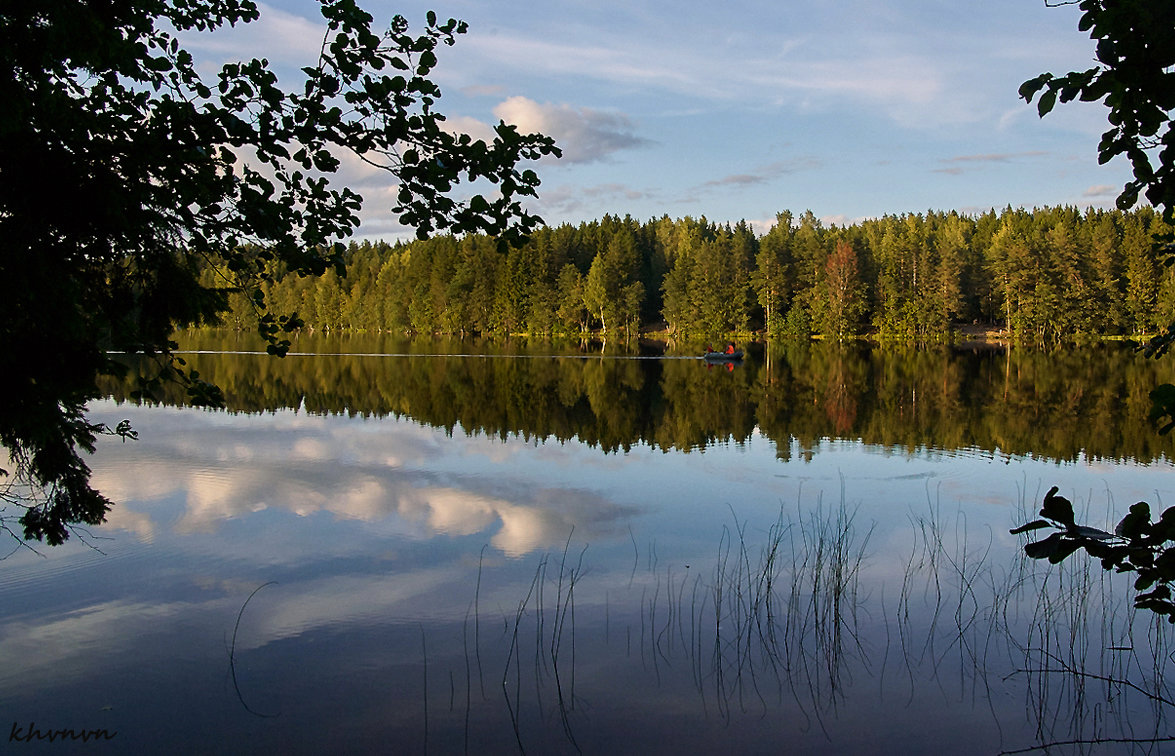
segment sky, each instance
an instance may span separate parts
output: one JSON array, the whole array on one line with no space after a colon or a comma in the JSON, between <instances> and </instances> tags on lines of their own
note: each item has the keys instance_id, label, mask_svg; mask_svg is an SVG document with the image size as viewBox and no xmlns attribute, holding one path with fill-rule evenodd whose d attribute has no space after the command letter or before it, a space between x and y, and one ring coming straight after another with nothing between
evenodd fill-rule
<instances>
[{"instance_id":1,"label":"sky","mask_svg":"<svg viewBox=\"0 0 1175 756\"><path fill-rule=\"evenodd\" d=\"M805 3L751 0L549 0L527 3L496 0L358 0L382 28L397 13L419 31L429 10L469 22L469 31L452 47L442 47L432 77L443 91L439 108L452 128L483 137L499 119L555 137L564 155L533 166L542 180L538 199L527 204L550 224L577 224L610 214L637 218L701 216L719 223L745 220L764 233L781 210L811 211L826 224L846 225L882 215L935 210L980 213L992 208L1066 205L1110 207L1130 172L1125 160L1099 167L1096 150L1107 112L1101 104L1069 103L1042 118L1016 94L1020 83L1047 70L1058 74L1092 67L1094 43L1076 28L1080 13L1075 6L1046 7L1044 0L988 0L964 3L923 0L811 0ZM231 58L266 57L285 82L316 58L324 28L316 0L274 0L261 4L261 20L233 30L184 35L183 42L207 67ZM392 239L407 235L390 212L394 178L348 160L339 178L365 196L360 237Z\"/></svg>"}]
</instances>

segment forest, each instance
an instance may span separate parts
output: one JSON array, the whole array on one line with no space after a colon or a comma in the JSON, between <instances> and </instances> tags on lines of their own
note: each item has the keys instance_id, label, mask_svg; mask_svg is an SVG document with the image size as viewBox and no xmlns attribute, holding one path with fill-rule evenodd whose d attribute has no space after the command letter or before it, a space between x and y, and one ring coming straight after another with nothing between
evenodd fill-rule
<instances>
[{"instance_id":1,"label":"forest","mask_svg":"<svg viewBox=\"0 0 1175 756\"><path fill-rule=\"evenodd\" d=\"M637 220L610 216L593 222L537 229L525 243L504 247L486 235L442 235L419 241L351 243L345 253L345 274L332 269L317 277L290 274L272 265L261 288L272 311L298 314L308 329L422 334L581 335L589 331L626 338L652 328L679 339L698 340L762 332L769 338L845 340L867 334L876 340L944 341L961 324L981 324L1001 330L1006 338L1028 343L1057 344L1103 337L1140 337L1175 320L1175 273L1157 254L1153 238L1171 230L1150 207L1129 211L1066 208L1006 209L973 216L952 212L892 215L844 226L825 225L811 213L780 212L772 229L760 237L747 223L719 224L700 218ZM219 325L252 330L257 317L251 298L220 283L231 279L225 270L211 265L202 272L204 285L222 287L230 307Z\"/></svg>"}]
</instances>

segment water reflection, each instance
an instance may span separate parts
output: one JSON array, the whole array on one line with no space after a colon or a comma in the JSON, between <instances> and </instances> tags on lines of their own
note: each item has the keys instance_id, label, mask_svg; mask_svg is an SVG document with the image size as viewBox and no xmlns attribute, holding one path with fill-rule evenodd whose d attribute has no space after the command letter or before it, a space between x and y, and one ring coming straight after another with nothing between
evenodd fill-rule
<instances>
[{"instance_id":1,"label":"water reflection","mask_svg":"<svg viewBox=\"0 0 1175 756\"><path fill-rule=\"evenodd\" d=\"M455 454L444 432L405 422L393 433L381 432L376 424L353 423L337 418L314 418L285 410L226 431L226 415L201 410L162 408L129 413L153 435L151 446L126 445L104 449L110 463L94 470L94 485L118 502L152 502L182 497L184 510L172 527L177 533L213 533L228 520L276 507L305 518L321 513L342 519L373 523L395 523L398 534L414 537L486 535L495 548L511 556L557 545L573 527L590 540L610 535L633 511L586 489L539 485L523 470L511 470L516 450L496 439L477 438ZM149 537L158 525L132 505L115 507L108 524ZM574 465L573 453L565 447L540 456L546 464Z\"/></svg>"},{"instance_id":2,"label":"water reflection","mask_svg":"<svg viewBox=\"0 0 1175 756\"><path fill-rule=\"evenodd\" d=\"M1054 567L1028 562L1008 528L1023 521L1050 485L1061 485L1091 525L1114 519L1122 502L1175 496L1169 464L1111 461L1128 455L1120 435L1102 460L1079 452L1068 462L1008 454L1010 440L987 449L959 430L970 443L940 448L934 439L904 444L928 417L981 417L959 397L1003 394L966 376L977 365L949 366L933 355L896 363L877 355L808 352L719 372L687 360L529 360L416 358L410 369L363 361L233 359L200 367L211 378L269 374L270 386L231 383L234 413L96 402L94 420L130 419L141 435L135 444L103 439L93 464L97 486L118 502L107 525L90 534L101 555L75 541L39 556L20 549L0 565L0 708L21 724L117 730L119 751L541 753L881 752L987 754L1061 741L1166 738L1171 630L1131 611L1129 586L1088 561ZM368 393L398 410L356 404L328 414L326 398ZM477 408L475 378L489 380L500 408ZM1102 376L1108 385L1149 380L1145 365L1122 362L1129 378ZM933 381L956 382L955 403L927 398ZM436 426L446 395L455 405Z\"/></svg>"},{"instance_id":3,"label":"water reflection","mask_svg":"<svg viewBox=\"0 0 1175 756\"><path fill-rule=\"evenodd\" d=\"M545 345L498 344L479 341L430 344L379 337L303 337L294 345L298 355L280 361L251 354L189 354L192 365L224 389L230 409L250 412L303 408L311 412L407 416L434 427L505 437L509 433L537 439L575 440L615 452L641 443L668 450L698 449L728 440L746 441L754 431L774 440L784 455L796 439L805 453L825 438L848 438L914 452L920 449L980 449L1007 455L1031 455L1069 461L1082 457L1148 461L1171 456L1173 439L1156 435L1146 419L1152 387L1175 379L1169 363L1144 359L1127 347L1109 344L1077 350L879 350L857 343L774 346L731 372L710 369L692 353L657 358L653 347L603 356ZM236 335L194 332L183 345L194 351L248 347ZM114 397L128 397L132 384L107 386ZM167 403L183 404L183 394L174 386Z\"/></svg>"}]
</instances>

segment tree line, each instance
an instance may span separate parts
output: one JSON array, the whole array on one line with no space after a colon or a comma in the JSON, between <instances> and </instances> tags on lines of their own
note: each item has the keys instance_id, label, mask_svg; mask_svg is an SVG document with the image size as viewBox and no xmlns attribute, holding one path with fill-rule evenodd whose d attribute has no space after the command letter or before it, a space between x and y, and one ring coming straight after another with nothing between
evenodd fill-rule
<instances>
[{"instance_id":1,"label":"tree line","mask_svg":"<svg viewBox=\"0 0 1175 756\"><path fill-rule=\"evenodd\" d=\"M974 216L951 212L891 215L843 226L825 225L809 211L796 218L785 210L767 234L757 235L747 223L720 224L701 218L637 220L608 215L597 221L537 229L525 243L504 246L485 235L443 235L405 243L354 242L344 251L345 273L331 269L318 276L289 275L276 264L262 290L271 309L298 313L308 328L327 331L354 330L424 334L580 334L593 330L629 337L647 326L663 327L676 338L702 339L761 330L771 337L807 338L815 334L838 340L869 333L882 340L932 341L947 337L960 324L982 323L1002 328L1010 339L1048 344L1105 336L1141 336L1175 320L1175 273L1160 260L1152 239L1171 230L1152 209L1083 211L1067 206L1030 210L1007 208ZM250 299L232 292L223 324L243 329L254 327L256 318ZM203 271L208 287L228 279L213 267Z\"/></svg>"}]
</instances>

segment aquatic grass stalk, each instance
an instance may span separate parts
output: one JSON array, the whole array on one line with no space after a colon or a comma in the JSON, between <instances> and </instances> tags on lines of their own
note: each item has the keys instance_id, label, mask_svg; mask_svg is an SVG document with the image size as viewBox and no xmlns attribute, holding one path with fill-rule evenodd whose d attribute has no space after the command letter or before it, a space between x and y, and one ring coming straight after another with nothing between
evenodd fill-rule
<instances>
[{"instance_id":1,"label":"aquatic grass stalk","mask_svg":"<svg viewBox=\"0 0 1175 756\"><path fill-rule=\"evenodd\" d=\"M234 627L229 652L229 662L231 679L238 699L249 714L262 718L270 718L277 717L281 712L270 714L256 711L246 703L239 685L236 668L236 642L242 618L246 608L252 600L261 590L270 585L276 585L277 581L267 581L253 590L242 605L238 613Z\"/></svg>"},{"instance_id":2,"label":"aquatic grass stalk","mask_svg":"<svg viewBox=\"0 0 1175 756\"><path fill-rule=\"evenodd\" d=\"M842 488L841 501L830 506L820 495L813 504L781 506L775 519L759 526L732 510L709 560L692 562L685 573L673 559L661 566L651 539L646 554L634 548L634 563L648 573L623 578L624 562L613 586L601 586L604 622L598 637L580 626L587 547L575 556L570 535L560 550L539 557L524 596L505 613L502 640L482 639L495 667L504 660L502 686L518 750L549 750L551 736L562 740L565 750L594 750L577 674L582 650L610 654L651 687L692 685L699 716L735 726L743 716L769 715L784 704L797 724L836 739L835 719L862 680L873 678L885 693L889 663L900 669L899 698L908 676L912 702L916 684L1007 716L996 702L1008 687L1023 698L1023 714L1035 741L1042 744L1137 735L1139 742L1166 736L1162 723L1175 696L1161 680L1170 663L1170 638L1132 612L1119 610L1131 596L1102 575L1026 564L1022 558L993 563L993 531L963 514L945 516L936 490L928 486L925 511L909 513L911 549L898 555L899 594L880 603L885 626L884 659L861 625L878 619L862 586L874 527L860 524L860 507L848 504ZM611 644L612 624L624 627L624 648ZM640 665L630 642L637 631ZM435 712L429 706L429 727L437 729ZM901 657L888 654L891 636Z\"/></svg>"},{"instance_id":3,"label":"aquatic grass stalk","mask_svg":"<svg viewBox=\"0 0 1175 756\"><path fill-rule=\"evenodd\" d=\"M541 720L546 718L545 709L550 682L553 682L554 704L565 739L578 752L580 748L576 740L571 719L576 700L575 688L576 668L575 590L586 571L583 562L588 546L582 548L574 565L569 563L569 551L572 538L569 534L559 561L557 576L549 573L555 568L549 555L545 554L538 560L525 595L517 604L511 617L506 618L506 644L501 685L508 714L519 751L526 752L522 725L524 705L522 678L526 627L533 628L533 653L530 664L533 674L534 704ZM548 582L553 590L548 592Z\"/></svg>"},{"instance_id":4,"label":"aquatic grass stalk","mask_svg":"<svg viewBox=\"0 0 1175 756\"><path fill-rule=\"evenodd\" d=\"M424 748L424 752L428 753L429 721L428 696L428 660L426 634L422 623L420 626L421 644L423 661L423 671L422 675L423 685L422 702L423 700L423 725L424 733L423 738Z\"/></svg>"},{"instance_id":5,"label":"aquatic grass stalk","mask_svg":"<svg viewBox=\"0 0 1175 756\"><path fill-rule=\"evenodd\" d=\"M1130 608L1130 593L1123 595L1095 564L1075 562L1045 567L1020 554L1008 565L991 563L991 531L979 541L970 533L965 515L956 515L950 539L937 505L928 498L929 516L911 517L915 541L909 556L897 605L898 632L912 686L916 666L929 664L932 679L943 685L949 656L954 655L961 694L990 700L1000 692L997 686L1022 681L1026 715L1035 733L1036 745L1004 751L1014 753L1109 743L1131 743L1145 746L1172 740L1163 729L1174 696L1162 680L1171 663L1171 634L1158 622L1140 623ZM912 607L919 579L924 581L922 597L931 617L920 651L911 631ZM1148 704L1151 715L1139 723L1137 704Z\"/></svg>"}]
</instances>

